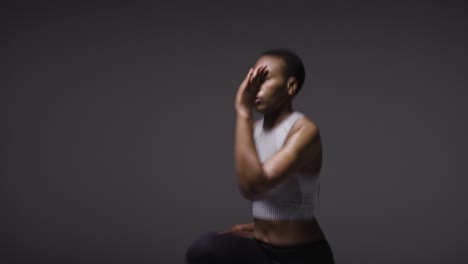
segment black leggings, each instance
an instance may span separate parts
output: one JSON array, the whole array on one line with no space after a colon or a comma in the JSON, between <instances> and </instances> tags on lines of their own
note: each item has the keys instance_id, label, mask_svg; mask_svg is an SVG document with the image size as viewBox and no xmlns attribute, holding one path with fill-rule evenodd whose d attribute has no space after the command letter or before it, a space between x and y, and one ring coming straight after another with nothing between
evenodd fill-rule
<instances>
[{"instance_id":1,"label":"black leggings","mask_svg":"<svg viewBox=\"0 0 468 264\"><path fill-rule=\"evenodd\" d=\"M196 238L186 252L185 259L187 264L213 264L218 263L247 264L251 263L260 264L297 264L301 263L318 264L333 264L334 260L331 248L327 240L291 246L275 246L253 238L248 238L230 234L219 234L215 232L208 232Z\"/></svg>"}]
</instances>

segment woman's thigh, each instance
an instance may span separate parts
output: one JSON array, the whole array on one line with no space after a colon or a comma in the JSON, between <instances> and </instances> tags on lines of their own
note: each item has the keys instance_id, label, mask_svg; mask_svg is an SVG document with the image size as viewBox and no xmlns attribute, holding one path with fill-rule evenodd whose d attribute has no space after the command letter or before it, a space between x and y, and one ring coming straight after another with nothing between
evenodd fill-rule
<instances>
[{"instance_id":1,"label":"woman's thigh","mask_svg":"<svg viewBox=\"0 0 468 264\"><path fill-rule=\"evenodd\" d=\"M277 246L271 245L262 241L257 241L261 246L264 251L272 260L277 261L274 263L289 264L334 264L334 258L333 253L329 244L327 240L322 240L315 242L310 242L303 244L291 246Z\"/></svg>"},{"instance_id":2,"label":"woman's thigh","mask_svg":"<svg viewBox=\"0 0 468 264\"><path fill-rule=\"evenodd\" d=\"M251 263L262 264L275 264L277 263L267 256L258 242L251 238L242 237L231 234L219 234L215 232L207 232L194 240L188 249L185 256L187 264L193 264L236 263L243 263L247 264Z\"/></svg>"}]
</instances>

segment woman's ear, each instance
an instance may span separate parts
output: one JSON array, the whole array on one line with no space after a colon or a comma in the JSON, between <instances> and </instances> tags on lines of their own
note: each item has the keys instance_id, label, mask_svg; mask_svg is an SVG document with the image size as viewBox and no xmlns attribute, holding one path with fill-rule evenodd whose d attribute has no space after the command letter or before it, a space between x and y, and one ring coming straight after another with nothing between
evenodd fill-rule
<instances>
[{"instance_id":1,"label":"woman's ear","mask_svg":"<svg viewBox=\"0 0 468 264\"><path fill-rule=\"evenodd\" d=\"M293 95L296 93L297 87L297 82L296 77L289 77L287 81L287 87L288 95L292 96Z\"/></svg>"}]
</instances>

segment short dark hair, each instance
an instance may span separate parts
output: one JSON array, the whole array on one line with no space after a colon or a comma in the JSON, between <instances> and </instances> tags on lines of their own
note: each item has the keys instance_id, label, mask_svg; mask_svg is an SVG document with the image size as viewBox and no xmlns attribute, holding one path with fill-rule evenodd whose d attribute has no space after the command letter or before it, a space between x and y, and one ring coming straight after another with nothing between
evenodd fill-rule
<instances>
[{"instance_id":1,"label":"short dark hair","mask_svg":"<svg viewBox=\"0 0 468 264\"><path fill-rule=\"evenodd\" d=\"M261 55L264 56L269 55L267 56L272 56L282 58L286 65L286 76L289 77L293 76L296 77L297 83L297 89L295 93L296 95L300 90L304 82L305 78L305 68L302 61L299 56L295 53L287 49L281 48L275 48L264 51Z\"/></svg>"}]
</instances>

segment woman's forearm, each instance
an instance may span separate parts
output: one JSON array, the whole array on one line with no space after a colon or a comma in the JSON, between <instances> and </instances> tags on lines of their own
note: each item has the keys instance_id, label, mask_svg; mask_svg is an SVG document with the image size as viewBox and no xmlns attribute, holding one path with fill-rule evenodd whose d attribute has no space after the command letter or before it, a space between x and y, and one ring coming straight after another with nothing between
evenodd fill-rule
<instances>
[{"instance_id":1,"label":"woman's forearm","mask_svg":"<svg viewBox=\"0 0 468 264\"><path fill-rule=\"evenodd\" d=\"M257 191L255 186L259 186L262 181L263 172L262 169L262 165L258 156L253 136L253 118L249 115L245 115L238 113L236 120L235 143L235 165L238 182L242 192L249 199L253 197Z\"/></svg>"}]
</instances>

